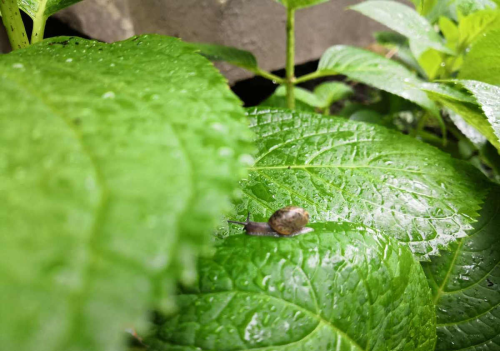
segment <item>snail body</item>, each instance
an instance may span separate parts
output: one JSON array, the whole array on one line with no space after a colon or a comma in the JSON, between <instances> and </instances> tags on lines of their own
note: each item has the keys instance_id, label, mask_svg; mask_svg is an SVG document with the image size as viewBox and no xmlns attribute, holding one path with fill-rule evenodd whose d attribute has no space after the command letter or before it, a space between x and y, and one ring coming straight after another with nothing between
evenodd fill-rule
<instances>
[{"instance_id":1,"label":"snail body","mask_svg":"<svg viewBox=\"0 0 500 351\"><path fill-rule=\"evenodd\" d=\"M227 221L230 223L238 224L244 226L245 231L248 235L261 236L283 237L286 236L295 236L313 231L313 229L305 227L309 220L309 215L307 211L300 207L288 206L277 211L271 216L268 222L253 222L249 220L249 214L246 222Z\"/></svg>"}]
</instances>

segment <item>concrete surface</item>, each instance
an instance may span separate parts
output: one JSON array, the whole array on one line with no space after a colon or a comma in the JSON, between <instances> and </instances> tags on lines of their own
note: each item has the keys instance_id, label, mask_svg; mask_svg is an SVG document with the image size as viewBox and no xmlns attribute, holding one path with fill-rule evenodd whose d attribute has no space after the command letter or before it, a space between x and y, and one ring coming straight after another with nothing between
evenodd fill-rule
<instances>
[{"instance_id":1,"label":"concrete surface","mask_svg":"<svg viewBox=\"0 0 500 351\"><path fill-rule=\"evenodd\" d=\"M286 15L284 7L271 0L85 0L55 15L75 29L91 37L108 42L122 40L137 34L154 33L176 36L188 41L215 43L232 46L251 51L257 56L260 66L268 70L275 70L285 67L285 25ZM296 22L296 43L297 47L296 60L297 64L317 59L330 45L345 44L364 46L372 42L371 32L384 28L371 20L353 11L344 10L348 6L360 2L360 0L333 0L326 3L298 11ZM219 66L231 82L250 77L250 72L224 64Z\"/></svg>"}]
</instances>

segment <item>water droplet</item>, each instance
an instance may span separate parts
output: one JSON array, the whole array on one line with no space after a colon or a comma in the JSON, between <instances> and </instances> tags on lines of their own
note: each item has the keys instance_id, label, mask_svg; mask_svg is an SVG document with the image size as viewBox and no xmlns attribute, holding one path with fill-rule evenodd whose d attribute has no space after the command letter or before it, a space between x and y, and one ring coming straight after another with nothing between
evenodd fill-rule
<instances>
[{"instance_id":1,"label":"water droplet","mask_svg":"<svg viewBox=\"0 0 500 351\"><path fill-rule=\"evenodd\" d=\"M114 99L115 97L115 93L111 91L109 91L107 92L102 95L102 98L107 99Z\"/></svg>"}]
</instances>

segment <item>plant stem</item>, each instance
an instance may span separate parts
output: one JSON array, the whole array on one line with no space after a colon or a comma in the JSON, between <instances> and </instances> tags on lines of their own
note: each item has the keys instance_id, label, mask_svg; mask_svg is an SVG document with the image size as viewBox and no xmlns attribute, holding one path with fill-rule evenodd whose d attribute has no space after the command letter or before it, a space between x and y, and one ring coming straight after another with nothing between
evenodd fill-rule
<instances>
[{"instance_id":1,"label":"plant stem","mask_svg":"<svg viewBox=\"0 0 500 351\"><path fill-rule=\"evenodd\" d=\"M29 46L29 44L25 28L21 16L17 2L17 0L0 0L0 12L2 13L2 17L3 23L7 31L12 50L20 49Z\"/></svg>"},{"instance_id":2,"label":"plant stem","mask_svg":"<svg viewBox=\"0 0 500 351\"><path fill-rule=\"evenodd\" d=\"M47 17L45 17L42 13L40 16L38 13L33 22L33 28L31 38L31 44L37 43L42 41L44 37L44 33Z\"/></svg>"},{"instance_id":3,"label":"plant stem","mask_svg":"<svg viewBox=\"0 0 500 351\"><path fill-rule=\"evenodd\" d=\"M285 79L284 79L269 72L259 69L255 69L251 71L257 75L261 76L274 82L278 84L284 84L286 83Z\"/></svg>"},{"instance_id":4,"label":"plant stem","mask_svg":"<svg viewBox=\"0 0 500 351\"><path fill-rule=\"evenodd\" d=\"M295 84L299 84L310 80L327 76L332 76L338 74L332 71L316 71L311 73L295 79Z\"/></svg>"},{"instance_id":5,"label":"plant stem","mask_svg":"<svg viewBox=\"0 0 500 351\"><path fill-rule=\"evenodd\" d=\"M293 109L295 108L295 98L294 94L295 76L294 66L295 64L295 33L294 29L295 25L295 10L288 8L287 11L287 25L286 29L287 33L287 44L286 67L286 90L287 104L288 108Z\"/></svg>"}]
</instances>

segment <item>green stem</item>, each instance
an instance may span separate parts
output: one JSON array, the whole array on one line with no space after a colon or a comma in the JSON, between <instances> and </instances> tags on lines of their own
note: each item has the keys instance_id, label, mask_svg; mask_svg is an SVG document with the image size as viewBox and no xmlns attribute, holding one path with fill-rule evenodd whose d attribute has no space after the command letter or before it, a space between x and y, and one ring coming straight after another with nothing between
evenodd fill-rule
<instances>
[{"instance_id":1,"label":"green stem","mask_svg":"<svg viewBox=\"0 0 500 351\"><path fill-rule=\"evenodd\" d=\"M295 98L294 94L295 76L294 65L295 67L295 10L288 8L287 11L287 25L286 29L287 33L287 46L286 69L286 90L287 104L288 108L293 109L295 108Z\"/></svg>"},{"instance_id":2,"label":"green stem","mask_svg":"<svg viewBox=\"0 0 500 351\"><path fill-rule=\"evenodd\" d=\"M295 79L295 84L299 84L310 80L327 76L332 76L337 74L336 72L330 71L317 71L312 73L311 73Z\"/></svg>"},{"instance_id":3,"label":"green stem","mask_svg":"<svg viewBox=\"0 0 500 351\"><path fill-rule=\"evenodd\" d=\"M269 72L259 69L253 69L252 72L257 75L261 76L267 79L271 80L277 84L285 84L286 82L286 80Z\"/></svg>"},{"instance_id":4,"label":"green stem","mask_svg":"<svg viewBox=\"0 0 500 351\"><path fill-rule=\"evenodd\" d=\"M17 0L0 0L0 12L2 13L2 17L3 23L7 31L10 43L13 50L20 49L29 46L29 44L25 28L21 16L17 2Z\"/></svg>"},{"instance_id":5,"label":"green stem","mask_svg":"<svg viewBox=\"0 0 500 351\"><path fill-rule=\"evenodd\" d=\"M44 37L44 32L47 19L47 16L46 18L43 14L39 15L38 13L33 22L33 27L31 39L31 44L34 44L42 41Z\"/></svg>"}]
</instances>

